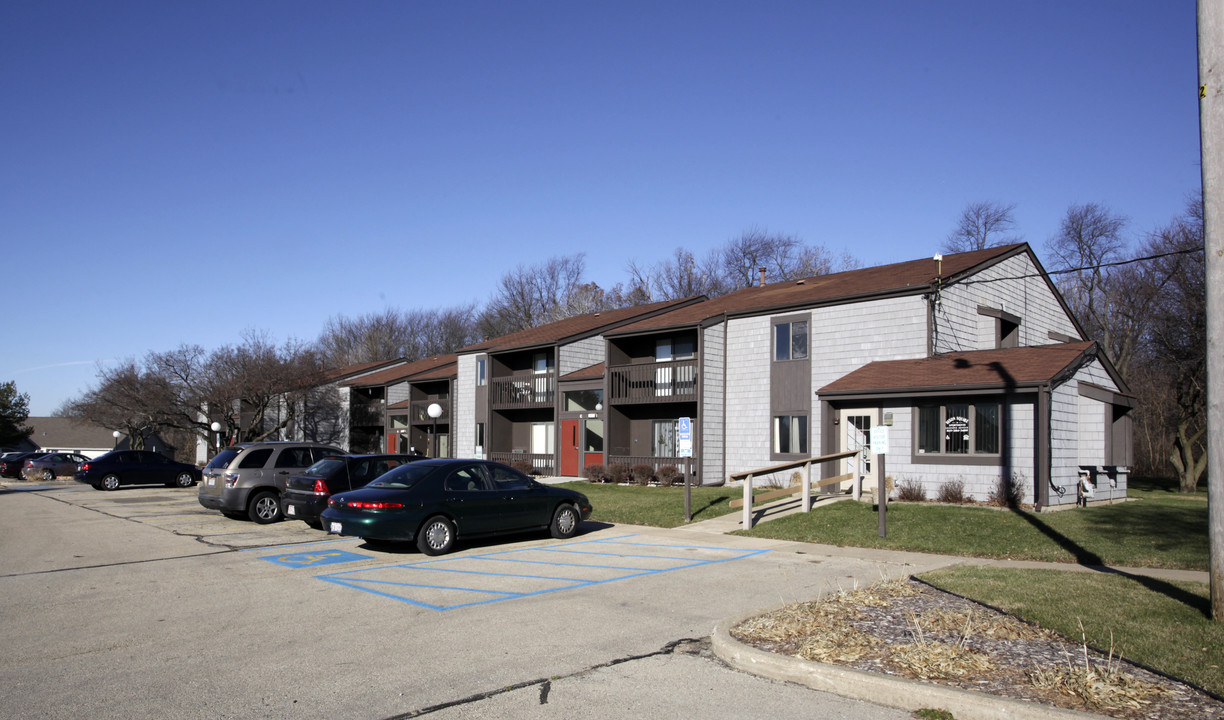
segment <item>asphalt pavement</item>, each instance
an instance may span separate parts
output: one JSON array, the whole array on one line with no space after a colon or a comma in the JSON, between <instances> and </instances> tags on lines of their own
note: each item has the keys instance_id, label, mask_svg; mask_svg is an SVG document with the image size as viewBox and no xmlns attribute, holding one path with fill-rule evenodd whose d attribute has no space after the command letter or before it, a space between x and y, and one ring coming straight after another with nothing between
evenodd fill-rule
<instances>
[{"instance_id":1,"label":"asphalt pavement","mask_svg":"<svg viewBox=\"0 0 1224 720\"><path fill-rule=\"evenodd\" d=\"M589 522L569 542L527 535L500 542L461 544L454 554L430 559L411 549L373 548L356 539L330 537L293 521L264 526L230 519L198 506L194 489L126 488L109 493L67 483L43 487L10 482L0 493L0 623L6 647L0 661L0 714L7 718L154 717L199 718L583 718L680 716L710 718L908 718L909 711L881 703L926 707L919 683L894 696L853 697L859 678L822 685L741 656L719 630L732 618L847 588L964 562L962 558L837 548L726 535L718 523L673 530ZM1024 717L1001 702L956 717Z\"/></svg>"}]
</instances>

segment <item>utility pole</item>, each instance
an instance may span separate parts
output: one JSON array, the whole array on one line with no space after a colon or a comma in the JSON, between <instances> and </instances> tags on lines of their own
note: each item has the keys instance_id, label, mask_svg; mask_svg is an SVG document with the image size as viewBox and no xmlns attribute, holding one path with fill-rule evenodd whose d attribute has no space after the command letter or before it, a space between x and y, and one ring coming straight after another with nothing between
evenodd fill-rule
<instances>
[{"instance_id":1,"label":"utility pole","mask_svg":"<svg viewBox=\"0 0 1224 720\"><path fill-rule=\"evenodd\" d=\"M1212 619L1224 622L1224 201L1224 85L1224 3L1219 0L1198 0L1198 43L1202 182L1203 188L1207 308L1207 464L1209 509L1210 591Z\"/></svg>"}]
</instances>

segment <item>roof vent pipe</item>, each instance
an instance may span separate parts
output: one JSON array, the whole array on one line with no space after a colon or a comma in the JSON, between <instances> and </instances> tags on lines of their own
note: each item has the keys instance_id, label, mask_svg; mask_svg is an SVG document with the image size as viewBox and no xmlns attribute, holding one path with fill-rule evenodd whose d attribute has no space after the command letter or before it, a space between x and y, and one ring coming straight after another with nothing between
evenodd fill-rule
<instances>
[{"instance_id":1,"label":"roof vent pipe","mask_svg":"<svg viewBox=\"0 0 1224 720\"><path fill-rule=\"evenodd\" d=\"M759 283L760 287L764 287L766 283L766 267L759 267Z\"/></svg>"}]
</instances>

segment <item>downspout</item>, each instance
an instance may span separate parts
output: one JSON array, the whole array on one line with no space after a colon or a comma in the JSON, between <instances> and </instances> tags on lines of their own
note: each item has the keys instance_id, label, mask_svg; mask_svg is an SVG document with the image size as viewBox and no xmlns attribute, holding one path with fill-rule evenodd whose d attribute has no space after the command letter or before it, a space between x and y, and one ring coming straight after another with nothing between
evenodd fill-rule
<instances>
[{"instance_id":1,"label":"downspout","mask_svg":"<svg viewBox=\"0 0 1224 720\"><path fill-rule=\"evenodd\" d=\"M728 477L728 446L727 442L728 432L728 362L729 330L727 313L724 309L722 324L723 324L722 388L722 438L721 469L719 480L715 485L723 487Z\"/></svg>"},{"instance_id":2,"label":"downspout","mask_svg":"<svg viewBox=\"0 0 1224 720\"><path fill-rule=\"evenodd\" d=\"M1051 386L1044 383L1038 390L1037 417L1037 436L1035 446L1035 462L1036 474L1034 492L1034 500L1035 510L1039 512L1049 504L1049 490L1052 484L1051 469L1051 431L1052 419Z\"/></svg>"}]
</instances>

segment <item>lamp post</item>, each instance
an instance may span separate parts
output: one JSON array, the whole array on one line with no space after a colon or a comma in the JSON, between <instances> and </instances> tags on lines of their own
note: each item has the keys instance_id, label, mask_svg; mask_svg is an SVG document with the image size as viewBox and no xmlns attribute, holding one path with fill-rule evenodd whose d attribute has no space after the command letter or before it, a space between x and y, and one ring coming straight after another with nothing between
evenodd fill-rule
<instances>
[{"instance_id":1,"label":"lamp post","mask_svg":"<svg viewBox=\"0 0 1224 720\"><path fill-rule=\"evenodd\" d=\"M211 422L210 428L215 434L215 446L216 452L219 452L221 437L220 432L223 426L217 421Z\"/></svg>"},{"instance_id":2,"label":"lamp post","mask_svg":"<svg viewBox=\"0 0 1224 720\"><path fill-rule=\"evenodd\" d=\"M431 457L438 457L437 440L437 418L442 414L443 410L442 406L437 403L431 403L427 408L427 414L432 420L432 430Z\"/></svg>"},{"instance_id":3,"label":"lamp post","mask_svg":"<svg viewBox=\"0 0 1224 720\"><path fill-rule=\"evenodd\" d=\"M114 444L113 449L117 449L118 443L121 435L121 431L116 430L111 433L114 439Z\"/></svg>"}]
</instances>

